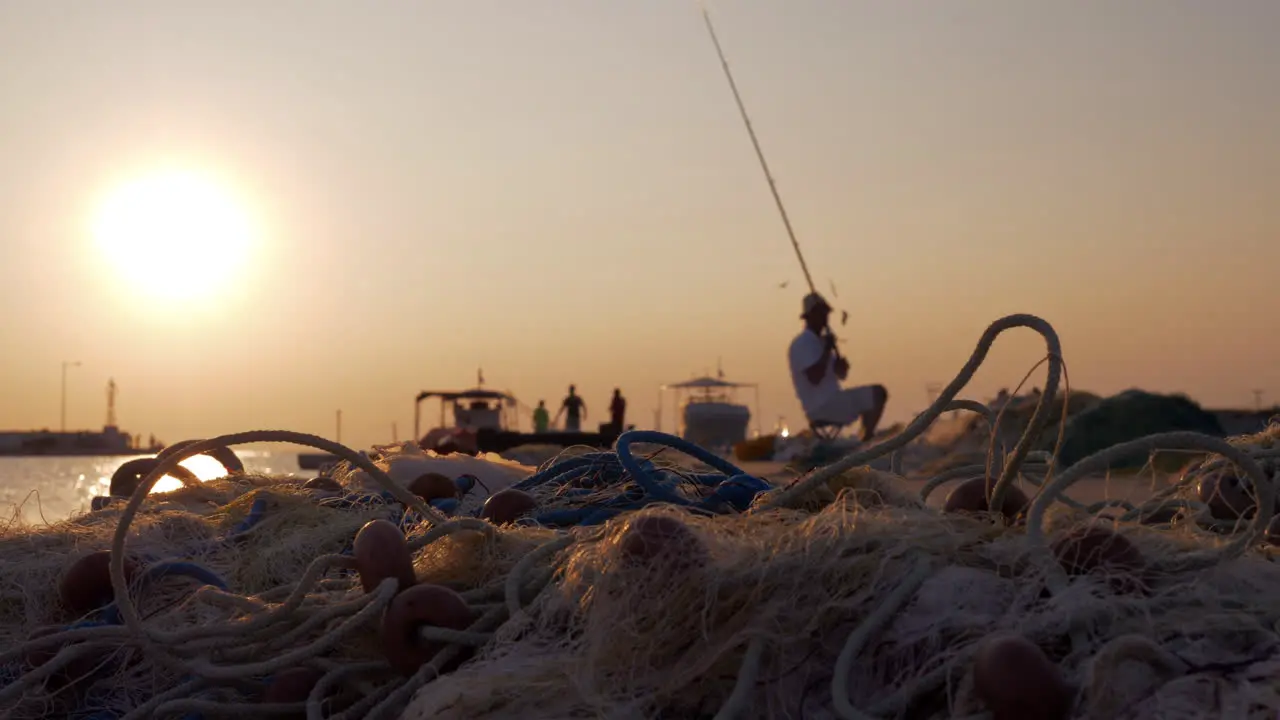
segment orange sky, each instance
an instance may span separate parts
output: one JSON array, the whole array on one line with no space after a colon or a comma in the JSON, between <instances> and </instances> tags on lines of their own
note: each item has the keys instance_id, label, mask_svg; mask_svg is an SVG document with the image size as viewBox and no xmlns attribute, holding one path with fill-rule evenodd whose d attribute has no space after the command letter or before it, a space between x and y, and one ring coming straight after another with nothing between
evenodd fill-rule
<instances>
[{"instance_id":1,"label":"orange sky","mask_svg":"<svg viewBox=\"0 0 1280 720\"><path fill-rule=\"evenodd\" d=\"M598 419L615 384L630 397L633 421L651 425L658 386L723 364L729 377L762 383L762 424L800 418L785 365L785 347L797 329L802 279L694 3L674 0L347 3L318 0L82 3L14 0L0 5L0 46L11 61L0 65L0 428L57 427L60 362L82 360L70 373L69 425L99 427L108 376L118 381L120 424L170 441L252 428L287 428L332 435L334 409L344 409L344 441L359 446L407 435L418 389L469 386L481 365L490 384L554 404L574 381ZM854 381L888 384L891 421L923 409L926 383L950 380L989 321L1009 312L1038 313L1059 328L1073 385L1103 393L1130 387L1186 392L1211 405L1252 406L1254 387L1280 401L1280 330L1273 283L1280 260L1280 205L1272 199L1280 173L1280 5L1266 0L1215 3L1165 0L1047 4L989 0L957 4L721 0L711 5L720 35L819 286L837 285ZM187 302L159 302L99 254L88 231L104 192L173 164L205 174L237 198L257 229L247 265L213 294ZM998 345L970 392L980 399L1016 382L1043 352L1037 338L1021 330Z\"/></svg>"}]
</instances>

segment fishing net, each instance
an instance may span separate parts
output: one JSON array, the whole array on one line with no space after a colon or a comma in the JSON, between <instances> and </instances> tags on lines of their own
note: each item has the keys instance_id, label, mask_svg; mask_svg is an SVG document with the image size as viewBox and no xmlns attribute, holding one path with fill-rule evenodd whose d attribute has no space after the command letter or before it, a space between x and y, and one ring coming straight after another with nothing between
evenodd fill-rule
<instances>
[{"instance_id":1,"label":"fishing net","mask_svg":"<svg viewBox=\"0 0 1280 720\"><path fill-rule=\"evenodd\" d=\"M241 433L192 444L161 462L132 497L48 527L9 527L0 538L0 714L14 719L263 716L410 718L944 718L991 712L997 718L1275 717L1280 710L1280 571L1273 481L1280 467L1280 424L1230 442L1194 433L1166 433L1115 446L1059 470L1052 451L1031 449L1057 407L1041 399L1016 441L989 436L986 458L931 474L904 460L920 435L944 411L972 412L997 427L994 410L956 398L1000 331L1026 325L1044 333L1050 352L1044 398L1056 398L1062 355L1051 327L1028 315L993 323L964 369L932 407L897 434L794 481L764 484L659 434L632 433L612 451L575 450L533 466L498 458L440 457L405 444L359 453L319 438L281 431ZM298 442L342 457L327 484L239 474L163 495L146 493L169 464L217 447L268 441ZM1076 500L1071 485L1106 472L1115 459L1160 449L1187 451L1190 464L1145 499ZM82 612L73 611L59 585L93 551L110 551L108 597ZM407 553L415 585L372 570L378 559L354 547L358 531L378 519L402 533L382 554ZM505 526L476 517L488 496L527 491L537 507ZM457 598L462 610L449 619L439 603L405 626L403 599L434 586ZM979 504L1016 512L940 512L931 500L977 482ZM423 472L455 480L462 496L446 502L407 491ZM992 648L1001 636L1029 644L1036 662L1011 663ZM897 473L867 466L890 456ZM422 655L404 669L404 646Z\"/></svg>"}]
</instances>

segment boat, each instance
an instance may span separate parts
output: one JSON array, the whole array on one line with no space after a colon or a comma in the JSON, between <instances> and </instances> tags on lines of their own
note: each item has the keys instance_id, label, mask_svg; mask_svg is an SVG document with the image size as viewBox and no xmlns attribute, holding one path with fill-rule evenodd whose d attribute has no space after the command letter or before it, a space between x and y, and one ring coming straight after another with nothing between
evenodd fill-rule
<instances>
[{"instance_id":1,"label":"boat","mask_svg":"<svg viewBox=\"0 0 1280 720\"><path fill-rule=\"evenodd\" d=\"M333 465L340 461L338 456L325 452L308 452L297 454L297 462L300 470L316 470L324 473ZM336 410L336 427L335 442L341 443L342 427L342 410Z\"/></svg>"},{"instance_id":2,"label":"boat","mask_svg":"<svg viewBox=\"0 0 1280 720\"><path fill-rule=\"evenodd\" d=\"M434 390L418 392L414 401L414 436L421 448L441 454L458 453L473 455L486 452L500 453L522 445L534 444L567 447L573 446L610 447L622 431L608 423L600 423L597 432L558 432L528 433L519 431L518 414L522 406L511 393L485 388L480 374L480 385L465 390ZM339 459L330 453L299 453L298 458L299 469L323 471ZM439 425L423 435L421 418L422 402L433 399L440 401Z\"/></svg>"},{"instance_id":3,"label":"boat","mask_svg":"<svg viewBox=\"0 0 1280 720\"><path fill-rule=\"evenodd\" d=\"M755 391L756 406L759 407L759 393L757 384L736 382L725 380L723 370L717 370L717 377L703 376L686 381L662 386L660 391L676 393L676 406L682 412L675 432L682 438L707 448L727 449L746 439L752 415L749 407L736 401L736 393L739 389L750 388ZM659 401L659 417L661 413L662 396L660 392Z\"/></svg>"},{"instance_id":4,"label":"boat","mask_svg":"<svg viewBox=\"0 0 1280 720\"><path fill-rule=\"evenodd\" d=\"M453 452L466 452L472 455L479 451L478 436L482 430L487 434L508 432L514 418L510 417L517 405L516 399L508 393L478 387L459 391L422 391L415 397L414 414L414 435L422 448L442 453ZM440 424L425 435L421 434L421 403L432 398L438 399L440 404ZM452 417L452 424L447 421L448 415Z\"/></svg>"},{"instance_id":5,"label":"boat","mask_svg":"<svg viewBox=\"0 0 1280 720\"><path fill-rule=\"evenodd\" d=\"M414 434L422 448L440 453L459 452L473 455L484 452L498 453L526 444L610 447L620 432L608 423L599 424L598 432L561 432L525 433L518 430L519 401L509 393L478 386L470 389L455 391L422 391L415 397L414 414ZM423 435L421 431L421 403L432 398L440 400L440 425Z\"/></svg>"},{"instance_id":6,"label":"boat","mask_svg":"<svg viewBox=\"0 0 1280 720\"><path fill-rule=\"evenodd\" d=\"M325 452L315 452L313 453L299 453L297 456L297 463L300 470L309 470L324 471L330 466L340 461L339 456Z\"/></svg>"}]
</instances>

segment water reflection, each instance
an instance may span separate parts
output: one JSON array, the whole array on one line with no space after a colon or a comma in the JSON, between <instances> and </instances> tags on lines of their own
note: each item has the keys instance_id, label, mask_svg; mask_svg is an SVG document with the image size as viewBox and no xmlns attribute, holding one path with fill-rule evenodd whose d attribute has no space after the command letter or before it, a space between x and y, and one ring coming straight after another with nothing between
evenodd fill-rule
<instances>
[{"instance_id":1,"label":"water reflection","mask_svg":"<svg viewBox=\"0 0 1280 720\"><path fill-rule=\"evenodd\" d=\"M13 516L28 522L55 522L76 513L88 510L93 497L108 494L111 477L120 466L140 455L129 457L54 457L22 458L0 457L0 526ZM296 453L236 449L249 472L277 475L295 474L299 472L296 462ZM203 481L223 476L226 472L217 461L205 456L197 456L181 463ZM166 476L159 481L153 491L164 492L181 487L181 482Z\"/></svg>"}]
</instances>

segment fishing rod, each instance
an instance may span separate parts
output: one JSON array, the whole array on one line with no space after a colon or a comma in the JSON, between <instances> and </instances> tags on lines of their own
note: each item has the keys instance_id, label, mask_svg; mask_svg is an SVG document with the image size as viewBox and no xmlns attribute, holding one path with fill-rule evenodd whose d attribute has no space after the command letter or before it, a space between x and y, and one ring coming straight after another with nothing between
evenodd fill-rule
<instances>
[{"instance_id":1,"label":"fishing rod","mask_svg":"<svg viewBox=\"0 0 1280 720\"><path fill-rule=\"evenodd\" d=\"M816 295L816 289L782 199L740 94L715 30L708 10L705 4L699 3L708 33L715 48L725 75L765 177L787 233L811 293ZM826 332L832 339L833 352L836 358L840 358L839 350L835 346L835 336L828 321Z\"/></svg>"}]
</instances>

